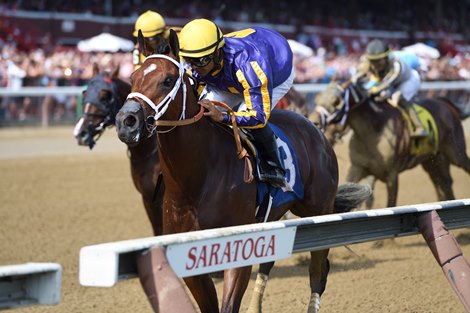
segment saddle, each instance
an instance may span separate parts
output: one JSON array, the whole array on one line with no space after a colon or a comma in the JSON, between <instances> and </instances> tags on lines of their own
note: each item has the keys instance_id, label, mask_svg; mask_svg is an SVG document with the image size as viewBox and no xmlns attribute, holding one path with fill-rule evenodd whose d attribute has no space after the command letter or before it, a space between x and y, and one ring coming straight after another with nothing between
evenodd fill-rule
<instances>
[{"instance_id":1,"label":"saddle","mask_svg":"<svg viewBox=\"0 0 470 313\"><path fill-rule=\"evenodd\" d=\"M257 179L257 201L256 218L257 222L262 222L268 219L271 207L275 207L294 200L303 199L304 192L296 156L288 138L279 128L274 125L270 125L278 139L278 147L287 171L287 178L288 185L284 188L275 188L268 184ZM237 155L239 159L245 158L245 167L244 176L245 182L249 183L253 181L259 171L258 167L267 166L266 161L260 158L254 143L249 137L245 131L238 128L235 122L235 117L232 113L232 126L226 125L216 124L229 132L233 132L237 148ZM226 104L212 100L213 104L226 108ZM254 157L251 160L250 156Z\"/></svg>"},{"instance_id":2,"label":"saddle","mask_svg":"<svg viewBox=\"0 0 470 313\"><path fill-rule=\"evenodd\" d=\"M410 154L416 157L431 153L432 154L436 154L438 150L438 129L434 118L429 111L420 105L413 103L413 105L417 113L420 120L427 131L429 135L425 137L417 138L411 138L410 149ZM410 118L404 109L398 106L397 106L404 120L407 127L409 133L413 133L413 126Z\"/></svg>"}]
</instances>

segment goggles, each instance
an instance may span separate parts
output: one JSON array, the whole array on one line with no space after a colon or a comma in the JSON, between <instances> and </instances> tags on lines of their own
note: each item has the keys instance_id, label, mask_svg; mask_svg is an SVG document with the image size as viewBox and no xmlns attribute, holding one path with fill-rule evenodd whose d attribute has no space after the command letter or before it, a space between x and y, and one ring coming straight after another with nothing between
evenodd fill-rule
<instances>
[{"instance_id":1,"label":"goggles","mask_svg":"<svg viewBox=\"0 0 470 313\"><path fill-rule=\"evenodd\" d=\"M192 66L197 68L201 68L207 66L212 60L213 59L213 55L207 55L209 56L205 56L198 58L194 58L184 57L184 60Z\"/></svg>"},{"instance_id":2,"label":"goggles","mask_svg":"<svg viewBox=\"0 0 470 313\"><path fill-rule=\"evenodd\" d=\"M153 44L161 42L163 38L161 34L157 34L157 35L150 37L145 38L145 41L149 43L149 44Z\"/></svg>"}]
</instances>

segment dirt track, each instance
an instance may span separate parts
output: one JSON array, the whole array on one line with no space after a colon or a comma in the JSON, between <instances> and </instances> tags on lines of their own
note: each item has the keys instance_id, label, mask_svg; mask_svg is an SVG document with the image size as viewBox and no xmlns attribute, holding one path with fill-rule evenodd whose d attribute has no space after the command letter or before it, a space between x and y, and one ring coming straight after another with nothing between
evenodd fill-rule
<instances>
[{"instance_id":1,"label":"dirt track","mask_svg":"<svg viewBox=\"0 0 470 313\"><path fill-rule=\"evenodd\" d=\"M151 312L137 279L125 281L110 289L84 288L78 284L78 257L81 246L98 243L150 236L151 232L139 195L132 185L125 146L117 140L114 129L108 130L93 151L77 146L71 134L72 127L46 130L0 130L0 230L0 265L34 262L60 262L64 269L61 304L54 306L41 306L15 309L10 312L96 312L105 313ZM333 248L329 257L332 264L327 289L322 299L322 312L410 312L461 313L465 311L421 237L414 236L382 241L381 248L374 243L365 243L351 246L352 252L343 247ZM278 262L272 273L264 303L265 312L306 312L309 295L307 268L307 254L297 254L293 258ZM437 201L429 179L420 167L406 172L400 176L399 205ZM456 198L470 198L470 177L461 170L452 168ZM470 260L470 229L453 231L467 259ZM337 147L342 182L348 162L345 143ZM376 208L385 206L385 194L383 184L378 184L376 192ZM243 303L243 312L251 295L252 279ZM467 154L470 154L470 140L467 136ZM220 293L222 285L216 282Z\"/></svg>"}]
</instances>

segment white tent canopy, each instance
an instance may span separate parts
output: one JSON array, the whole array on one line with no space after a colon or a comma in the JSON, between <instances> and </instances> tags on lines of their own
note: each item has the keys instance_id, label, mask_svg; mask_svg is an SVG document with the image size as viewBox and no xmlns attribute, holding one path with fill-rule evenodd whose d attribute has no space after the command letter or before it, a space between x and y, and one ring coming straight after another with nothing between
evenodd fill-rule
<instances>
[{"instance_id":1,"label":"white tent canopy","mask_svg":"<svg viewBox=\"0 0 470 313\"><path fill-rule=\"evenodd\" d=\"M77 46L80 51L85 52L110 52L125 51L129 51L133 50L134 43L130 40L123 38L107 33L104 33L88 39L79 41Z\"/></svg>"},{"instance_id":2,"label":"white tent canopy","mask_svg":"<svg viewBox=\"0 0 470 313\"><path fill-rule=\"evenodd\" d=\"M406 51L414 54L422 58L436 59L440 57L440 54L438 50L434 48L423 43L418 42L412 45L408 46L402 48L403 51Z\"/></svg>"},{"instance_id":3,"label":"white tent canopy","mask_svg":"<svg viewBox=\"0 0 470 313\"><path fill-rule=\"evenodd\" d=\"M294 54L298 54L301 57L309 57L313 55L314 53L313 49L308 46L301 43L297 41L290 39L289 38L288 42L290 46L292 51Z\"/></svg>"}]
</instances>

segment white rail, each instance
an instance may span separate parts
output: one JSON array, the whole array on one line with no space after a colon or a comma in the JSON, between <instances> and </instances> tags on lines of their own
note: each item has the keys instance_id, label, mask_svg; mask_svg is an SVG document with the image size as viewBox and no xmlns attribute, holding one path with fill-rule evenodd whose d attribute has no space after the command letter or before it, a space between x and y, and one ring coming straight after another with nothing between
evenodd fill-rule
<instances>
[{"instance_id":1,"label":"white rail","mask_svg":"<svg viewBox=\"0 0 470 313\"><path fill-rule=\"evenodd\" d=\"M70 86L68 87L25 87L18 89L0 88L0 96L40 96L63 95L71 95L80 96L87 86ZM424 82L421 87L422 90L432 90L436 89L453 90L470 90L470 81L436 81L434 82ZM320 84L308 83L306 84L295 84L294 86L299 92L308 93L314 93L323 90L328 84Z\"/></svg>"},{"instance_id":2,"label":"white rail","mask_svg":"<svg viewBox=\"0 0 470 313\"><path fill-rule=\"evenodd\" d=\"M396 237L413 235L419 233L416 223L417 214L436 210L447 228L452 229L470 226L470 199L457 200L337 214L266 223L216 229L107 243L84 247L80 250L80 266L79 271L80 283L85 286L110 287L114 285L121 279L126 279L136 275L136 266L135 259L138 254L154 246L165 246L170 265L179 277L184 277L252 264L256 264L288 257L293 253L318 250L333 247Z\"/></svg>"},{"instance_id":3,"label":"white rail","mask_svg":"<svg viewBox=\"0 0 470 313\"><path fill-rule=\"evenodd\" d=\"M0 266L0 310L4 309L38 304L47 305L59 304L60 300L62 269L61 265L57 263L27 263L23 264Z\"/></svg>"}]
</instances>

